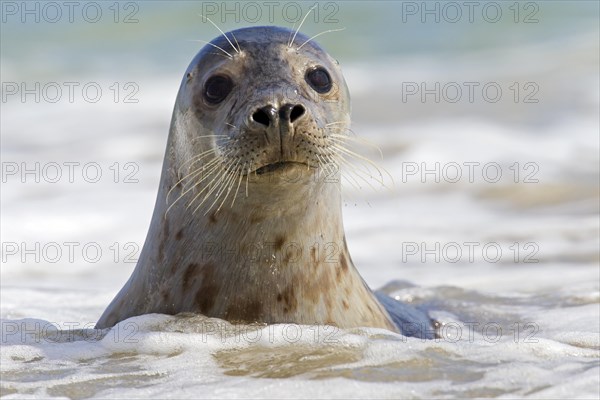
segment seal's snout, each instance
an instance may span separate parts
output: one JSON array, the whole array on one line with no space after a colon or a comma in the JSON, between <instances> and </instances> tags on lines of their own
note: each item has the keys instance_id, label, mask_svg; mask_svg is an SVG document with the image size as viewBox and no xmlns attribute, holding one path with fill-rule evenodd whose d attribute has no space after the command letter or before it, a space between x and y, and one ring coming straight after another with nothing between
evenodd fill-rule
<instances>
[{"instance_id":1,"label":"seal's snout","mask_svg":"<svg viewBox=\"0 0 600 400\"><path fill-rule=\"evenodd\" d=\"M292 164L312 165L317 164L318 160L310 159L309 152L303 146L310 146L301 136L307 129L307 124L310 120L307 107L299 103L290 103L283 101L265 105L258 108L251 107L249 115L249 129L244 133L255 139L250 139L260 153L251 160L257 165L257 172L274 171Z\"/></svg>"},{"instance_id":2,"label":"seal's snout","mask_svg":"<svg viewBox=\"0 0 600 400\"><path fill-rule=\"evenodd\" d=\"M284 125L293 124L305 114L305 107L300 104L284 104L278 110L270 105L260 108L253 113L251 119L255 122L267 128L270 127L276 127L280 124Z\"/></svg>"}]
</instances>

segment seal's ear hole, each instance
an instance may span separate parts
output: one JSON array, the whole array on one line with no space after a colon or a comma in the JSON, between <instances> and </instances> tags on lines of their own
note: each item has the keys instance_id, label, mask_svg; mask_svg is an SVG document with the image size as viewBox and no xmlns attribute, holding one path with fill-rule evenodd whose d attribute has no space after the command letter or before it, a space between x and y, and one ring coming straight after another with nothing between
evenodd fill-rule
<instances>
[{"instance_id":1,"label":"seal's ear hole","mask_svg":"<svg viewBox=\"0 0 600 400\"><path fill-rule=\"evenodd\" d=\"M332 81L330 76L328 72L324 67L318 66L307 71L305 77L306 82L316 91L322 94L326 93L330 91L332 87Z\"/></svg>"},{"instance_id":2,"label":"seal's ear hole","mask_svg":"<svg viewBox=\"0 0 600 400\"><path fill-rule=\"evenodd\" d=\"M211 104L217 104L223 101L229 94L233 88L233 84L232 80L228 77L223 75L216 75L211 77L205 82L203 92L204 97L207 102Z\"/></svg>"}]
</instances>

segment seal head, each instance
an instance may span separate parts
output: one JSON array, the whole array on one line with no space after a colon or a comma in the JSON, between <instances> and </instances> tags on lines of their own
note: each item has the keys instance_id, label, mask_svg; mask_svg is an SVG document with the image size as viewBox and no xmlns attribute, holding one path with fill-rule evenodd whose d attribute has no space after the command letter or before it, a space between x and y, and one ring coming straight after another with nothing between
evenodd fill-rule
<instances>
[{"instance_id":1,"label":"seal head","mask_svg":"<svg viewBox=\"0 0 600 400\"><path fill-rule=\"evenodd\" d=\"M344 139L350 125L350 96L338 63L308 37L283 28L255 27L237 30L215 39L201 50L189 66L181 83L173 113L158 195L150 228L137 265L131 277L98 321L97 328L109 327L128 317L149 313L194 312L235 322L329 324L344 328L367 326L403 332L397 309L390 314L361 278L350 259L343 230L339 165L344 162ZM411 335L428 337L431 326L427 316L411 308L425 325L422 330L411 328Z\"/></svg>"}]
</instances>

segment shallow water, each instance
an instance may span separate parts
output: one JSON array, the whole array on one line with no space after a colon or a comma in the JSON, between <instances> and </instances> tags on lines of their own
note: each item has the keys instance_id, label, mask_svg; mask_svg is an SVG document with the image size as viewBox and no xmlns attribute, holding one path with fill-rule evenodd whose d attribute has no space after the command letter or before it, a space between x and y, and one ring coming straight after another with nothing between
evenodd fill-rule
<instances>
[{"instance_id":1,"label":"shallow water","mask_svg":"<svg viewBox=\"0 0 600 400\"><path fill-rule=\"evenodd\" d=\"M585 299L579 287L576 296L557 298L543 306L535 296L503 297L467 291L454 287L437 287L424 294L421 288L412 287L395 291L400 296L412 295L421 298L420 303L442 304L445 310L437 313L443 337L435 340L413 339L379 329L356 329L343 331L327 326L274 325L268 326L233 326L224 321L191 315L172 316L150 315L131 319L105 331L63 329L76 324L62 323L62 331L54 330L48 321L28 319L3 320L3 394L17 393L41 396L65 396L70 398L109 397L239 397L364 397L369 395L424 398L523 396L538 398L561 397L569 393L581 398L592 398L597 392L600 341L597 334L598 297L593 288ZM10 295L17 291L3 289Z\"/></svg>"},{"instance_id":2,"label":"shallow water","mask_svg":"<svg viewBox=\"0 0 600 400\"><path fill-rule=\"evenodd\" d=\"M232 326L228 322L191 315L147 315L124 321L111 330L93 331L95 321L131 273L144 240L154 204L170 116L181 74L200 44L185 41L190 37L212 38L211 27L196 27L189 16L193 1L165 11L158 2L141 9L139 25L5 24L2 33L2 81L95 81L108 92L114 82L138 84L138 103L122 103L106 95L98 102L2 101L2 260L0 294L2 333L0 394L7 398L55 397L72 398L332 398L464 398L468 397L529 398L598 398L600 394L600 231L598 89L598 23L592 2L540 3L539 23L527 25L501 24L398 24L400 3L364 9L358 4L340 7L343 36L321 36L327 49L340 59L353 99L353 131L382 149L383 159L366 145L357 146L390 174L382 176L388 188L356 178L344 181L344 223L352 259L369 285L426 310L439 322L440 339L425 341L375 329L340 330L326 326ZM421 101L419 96L402 100L403 83L497 82L506 94L501 101ZM64 177L54 184L46 175L6 174L5 165L30 166L60 164ZM538 84L537 103L514 102L510 87L514 82ZM81 173L86 163L97 163L104 175L95 183ZM66 162L78 162L72 182L68 178ZM100 38L107 48L90 51L89 42ZM379 40L390 31L399 39L393 43ZM315 35L322 27L309 23L304 30ZM456 165L463 176L455 180ZM75 243L71 255L67 243Z\"/></svg>"}]
</instances>

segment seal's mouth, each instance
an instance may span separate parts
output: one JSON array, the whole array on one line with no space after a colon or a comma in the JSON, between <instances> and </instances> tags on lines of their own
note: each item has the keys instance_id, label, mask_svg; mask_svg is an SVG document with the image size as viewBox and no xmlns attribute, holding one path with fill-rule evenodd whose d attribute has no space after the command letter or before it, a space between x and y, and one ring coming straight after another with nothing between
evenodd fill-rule
<instances>
[{"instance_id":1,"label":"seal's mouth","mask_svg":"<svg viewBox=\"0 0 600 400\"><path fill-rule=\"evenodd\" d=\"M260 175L271 172L276 172L285 170L286 168L290 168L296 166L302 166L306 168L308 165L304 163L292 161L281 161L265 165L259 168L254 171L255 174Z\"/></svg>"}]
</instances>

